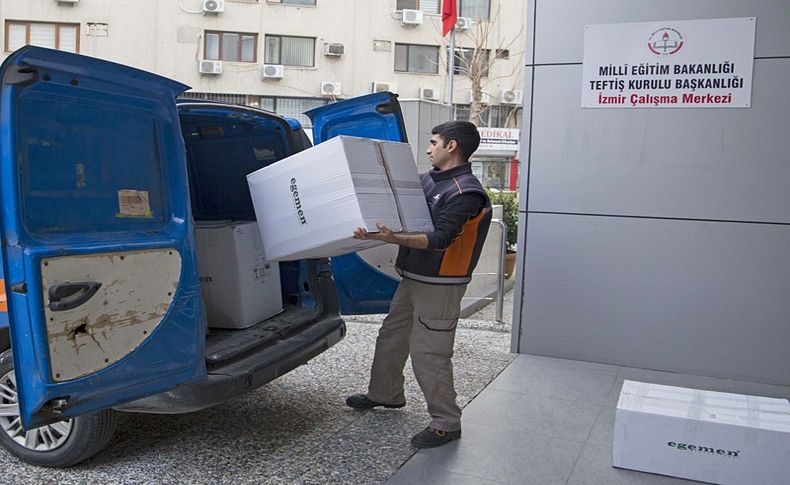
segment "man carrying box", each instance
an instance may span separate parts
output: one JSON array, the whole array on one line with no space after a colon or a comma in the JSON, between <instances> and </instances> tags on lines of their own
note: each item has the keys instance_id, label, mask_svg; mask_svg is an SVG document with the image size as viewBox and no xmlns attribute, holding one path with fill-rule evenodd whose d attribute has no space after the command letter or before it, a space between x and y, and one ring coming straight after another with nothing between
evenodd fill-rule
<instances>
[{"instance_id":1,"label":"man carrying box","mask_svg":"<svg viewBox=\"0 0 790 485\"><path fill-rule=\"evenodd\" d=\"M392 300L389 312L378 334L367 394L356 394L347 398L346 404L357 409L368 409L376 407L399 408L405 406L403 371L407 357L411 354L414 372L425 398L432 419L428 427L413 437L410 443L417 448L438 447L461 437L461 411L456 402L451 359L462 297L479 258L491 220L491 204L480 182L472 173L469 158L479 145L480 138L476 127L470 122L452 121L434 127L427 153L434 168L420 177L435 228L431 233L395 233L383 224L376 224L380 232L371 233L360 227L354 233L354 238L380 240L400 246L395 269L403 277Z\"/></svg>"}]
</instances>

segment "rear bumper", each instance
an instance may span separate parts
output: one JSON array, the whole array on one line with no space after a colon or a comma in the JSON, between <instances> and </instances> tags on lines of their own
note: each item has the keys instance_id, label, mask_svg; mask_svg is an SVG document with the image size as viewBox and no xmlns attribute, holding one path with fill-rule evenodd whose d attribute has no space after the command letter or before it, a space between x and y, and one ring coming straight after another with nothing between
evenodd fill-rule
<instances>
[{"instance_id":1,"label":"rear bumper","mask_svg":"<svg viewBox=\"0 0 790 485\"><path fill-rule=\"evenodd\" d=\"M217 368L208 373L206 380L128 403L113 408L121 411L165 414L178 414L201 410L230 400L245 394L269 382L303 364L331 347L344 337L346 330L344 322L339 316L323 320L298 333L278 341L263 349L231 364Z\"/></svg>"}]
</instances>

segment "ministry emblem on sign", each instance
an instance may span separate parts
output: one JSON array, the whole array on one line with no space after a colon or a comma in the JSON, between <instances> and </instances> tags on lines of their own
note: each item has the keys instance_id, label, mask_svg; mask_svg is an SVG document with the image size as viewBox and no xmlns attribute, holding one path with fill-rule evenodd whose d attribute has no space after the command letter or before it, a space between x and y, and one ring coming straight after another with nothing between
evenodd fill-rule
<instances>
[{"instance_id":1,"label":"ministry emblem on sign","mask_svg":"<svg viewBox=\"0 0 790 485\"><path fill-rule=\"evenodd\" d=\"M664 27L652 32L649 37L647 44L650 51L657 55L672 55L678 52L682 47L684 43L683 35L677 30L669 27Z\"/></svg>"}]
</instances>

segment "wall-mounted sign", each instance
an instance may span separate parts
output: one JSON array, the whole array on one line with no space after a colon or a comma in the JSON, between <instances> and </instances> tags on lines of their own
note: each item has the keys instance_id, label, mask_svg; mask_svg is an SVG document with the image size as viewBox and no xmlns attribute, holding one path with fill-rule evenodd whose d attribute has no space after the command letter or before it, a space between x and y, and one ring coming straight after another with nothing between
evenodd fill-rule
<instances>
[{"instance_id":1,"label":"wall-mounted sign","mask_svg":"<svg viewBox=\"0 0 790 485\"><path fill-rule=\"evenodd\" d=\"M756 18L737 18L589 25L585 27L583 67L582 108L673 108L750 107Z\"/></svg>"},{"instance_id":2,"label":"wall-mounted sign","mask_svg":"<svg viewBox=\"0 0 790 485\"><path fill-rule=\"evenodd\" d=\"M476 153L478 155L485 155L491 152L508 152L507 156L514 156L519 149L519 129L513 128L499 128L477 127L481 138L480 145Z\"/></svg>"}]
</instances>

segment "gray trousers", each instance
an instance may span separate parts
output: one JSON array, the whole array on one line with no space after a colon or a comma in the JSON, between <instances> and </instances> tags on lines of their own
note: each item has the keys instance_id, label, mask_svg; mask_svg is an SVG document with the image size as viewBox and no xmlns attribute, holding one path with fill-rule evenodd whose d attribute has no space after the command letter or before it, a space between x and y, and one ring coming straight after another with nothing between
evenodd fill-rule
<instances>
[{"instance_id":1,"label":"gray trousers","mask_svg":"<svg viewBox=\"0 0 790 485\"><path fill-rule=\"evenodd\" d=\"M386 404L400 404L405 402L403 373L407 357L411 354L413 370L427 403L428 411L432 418L430 427L445 431L455 431L460 429L461 410L456 403L456 393L454 387L452 361L454 342L461 301L467 285L442 285L428 284L404 278L400 283L391 303L390 312L384 320L378 335L367 396L370 400Z\"/></svg>"}]
</instances>

